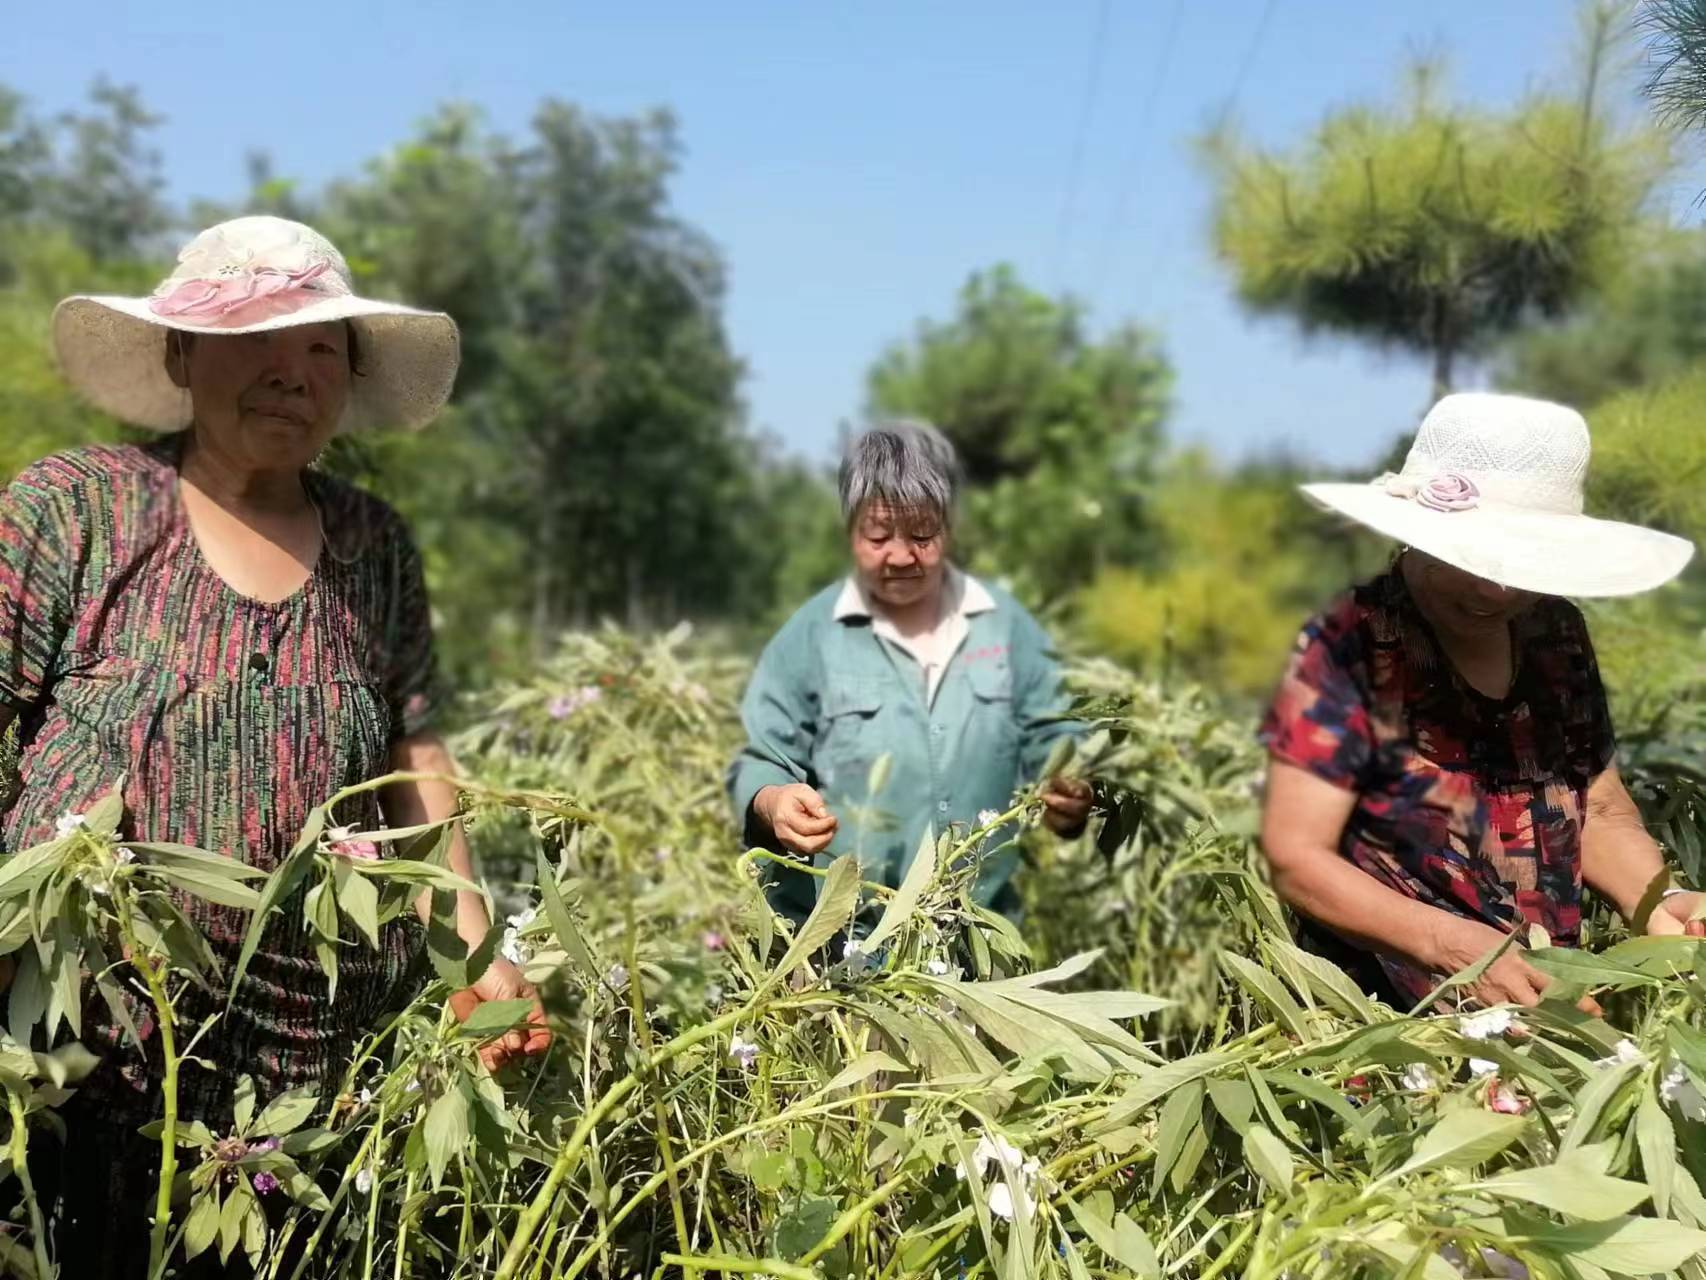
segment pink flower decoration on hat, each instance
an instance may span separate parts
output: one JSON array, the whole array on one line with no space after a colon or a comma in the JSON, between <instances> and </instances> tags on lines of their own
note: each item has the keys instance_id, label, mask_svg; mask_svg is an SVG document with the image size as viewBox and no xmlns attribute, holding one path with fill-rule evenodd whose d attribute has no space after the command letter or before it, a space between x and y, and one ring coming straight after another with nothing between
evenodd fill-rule
<instances>
[{"instance_id":1,"label":"pink flower decoration on hat","mask_svg":"<svg viewBox=\"0 0 1706 1280\"><path fill-rule=\"evenodd\" d=\"M330 264L324 260L294 272L271 267L229 269L209 279L194 279L181 282L169 291L150 300L150 309L162 317L179 317L217 323L240 323L234 314L264 300L273 299L277 310L288 311L311 300L311 292L307 287L329 269Z\"/></svg>"},{"instance_id":2,"label":"pink flower decoration on hat","mask_svg":"<svg viewBox=\"0 0 1706 1280\"><path fill-rule=\"evenodd\" d=\"M1472 509L1478 506L1480 499L1480 491L1473 481L1460 473L1448 472L1436 476L1421 486L1416 495L1416 501L1421 505L1430 509L1443 512L1454 512Z\"/></svg>"}]
</instances>

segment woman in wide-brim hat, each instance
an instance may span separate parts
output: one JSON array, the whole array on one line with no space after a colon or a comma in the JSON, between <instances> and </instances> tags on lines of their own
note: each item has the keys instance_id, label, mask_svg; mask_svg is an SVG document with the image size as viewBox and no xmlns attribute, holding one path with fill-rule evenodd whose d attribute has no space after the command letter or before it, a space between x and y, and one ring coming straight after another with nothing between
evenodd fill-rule
<instances>
[{"instance_id":1,"label":"woman in wide-brim hat","mask_svg":"<svg viewBox=\"0 0 1706 1280\"><path fill-rule=\"evenodd\" d=\"M1270 754L1262 839L1280 894L1305 917L1304 942L1350 969L1368 990L1394 1003L1414 1004L1447 975L1480 959L1512 932L1539 926L1556 946L1578 942L1584 881L1630 919L1665 864L1618 775L1613 727L1584 618L1566 598L1625 596L1656 588L1683 571L1693 546L1675 536L1582 514L1590 442L1585 421L1568 407L1514 396L1459 393L1442 399L1425 418L1402 471L1368 484L1305 485L1309 499L1401 544L1390 570L1338 600L1306 625L1261 731ZM1482 1003L1536 1004L1548 982L1516 947L1485 971L1472 990ZM1706 933L1694 916L1701 896L1671 884L1647 925L1649 933Z\"/></svg>"},{"instance_id":2,"label":"woman in wide-brim hat","mask_svg":"<svg viewBox=\"0 0 1706 1280\"><path fill-rule=\"evenodd\" d=\"M338 250L310 228L274 217L231 220L197 235L151 298L73 297L54 316L54 340L65 376L80 393L116 418L161 434L150 444L73 448L29 466L0 497L0 722L19 722L21 786L1 817L4 848L15 851L51 839L63 821L121 783L129 838L195 844L270 870L285 854L313 808L341 788L398 770L445 775L452 765L433 726L441 700L421 561L405 525L387 505L311 465L336 432L425 426L447 402L458 362L458 335L450 317L357 296ZM225 992L186 988L179 1019L201 1033L194 1053L214 1066L182 1075L182 1114L228 1133L235 1080L248 1073L262 1094L338 1080L359 1040L420 985L422 929L414 919L385 926L378 946L342 950L335 1000L299 922L276 919L227 1011ZM90 1003L83 1034L103 1059L68 1107L57 1246L62 1274L84 1277L142 1275L158 1148L136 1131L161 1113L157 1055L132 1045L103 1003ZM355 829L438 821L457 811L448 785L414 781L351 800L334 819ZM195 901L187 905L228 973L248 921L240 912ZM527 993L519 973L500 958L457 1008ZM477 896L464 893L457 925L472 943L490 924ZM490 1061L543 1047L543 1028L488 1047ZM468 851L458 834L450 864L468 875ZM346 842L332 852L374 856Z\"/></svg>"}]
</instances>

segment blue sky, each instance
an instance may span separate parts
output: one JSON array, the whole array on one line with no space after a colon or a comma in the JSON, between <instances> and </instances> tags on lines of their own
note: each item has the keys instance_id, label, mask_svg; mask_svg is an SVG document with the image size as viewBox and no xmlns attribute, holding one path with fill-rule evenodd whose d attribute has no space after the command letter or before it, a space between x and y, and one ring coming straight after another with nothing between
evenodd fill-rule
<instances>
[{"instance_id":1,"label":"blue sky","mask_svg":"<svg viewBox=\"0 0 1706 1280\"><path fill-rule=\"evenodd\" d=\"M244 187L244 154L265 147L281 173L313 187L398 142L440 100L477 102L497 128L520 132L540 99L555 95L607 114L666 104L678 112L688 153L675 191L678 209L720 243L730 266L729 331L751 370L746 392L754 423L809 457L828 457L838 424L858 415L867 364L924 315L945 316L968 272L1011 261L1032 284L1085 297L1100 324L1133 317L1156 328L1177 370L1174 434L1233 455L1283 445L1338 464L1368 460L1425 409L1428 376L1422 363L1328 340L1305 345L1284 322L1244 317L1207 248L1207 193L1189 141L1228 101L1258 138L1281 142L1302 136L1332 105L1386 96L1411 52L1447 53L1456 91L1489 103L1508 102L1564 71L1576 37L1572 0L869 0L861 5L779 0L602 4L508 0L371 0L331 6L206 0L59 0L10 11L0 78L49 110L73 105L97 73L134 85L167 120L160 138L173 195L229 198ZM1670 202L1686 216L1695 189L1680 181Z\"/></svg>"}]
</instances>

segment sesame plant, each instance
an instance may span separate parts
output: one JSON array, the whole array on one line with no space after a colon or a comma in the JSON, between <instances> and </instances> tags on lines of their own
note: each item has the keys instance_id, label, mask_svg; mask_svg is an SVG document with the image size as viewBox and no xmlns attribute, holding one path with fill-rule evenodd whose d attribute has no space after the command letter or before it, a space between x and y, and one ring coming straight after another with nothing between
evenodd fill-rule
<instances>
[{"instance_id":1,"label":"sesame plant","mask_svg":"<svg viewBox=\"0 0 1706 1280\"><path fill-rule=\"evenodd\" d=\"M427 989L374 1027L329 1089L266 1098L244 1084L228 1126L177 1123L159 1276L201 1251L248 1257L260 1277L448 1277L561 1280L571 1277L1196 1277L1598 1277L1674 1275L1706 1280L1706 944L1686 938L1624 938L1594 953L1515 938L1557 985L1536 1009L1479 1008L1465 996L1479 966L1446 981L1415 1011L1374 1004L1334 967L1296 948L1248 849L1255 762L1242 734L1190 694L1163 695L1106 666L1078 672L1094 733L1062 767L1097 774L1104 831L1052 852L1039 840L1019 926L976 906L969 890L991 844L1038 825L1036 795L926 839L898 887L865 883L852 856L823 869L816 911L797 928L771 910L762 873L771 854L743 848L720 808L739 672L674 636L645 641L612 632L575 638L532 681L496 691L459 741L467 825L501 921L478 948L448 937L444 828L369 832L339 829L335 796L268 879L229 873L257 928L280 911L304 922L329 962L422 891L434 894ZM68 898L87 920L148 913L140 951L78 943L91 982L147 987L134 963L163 964L166 999L206 959L164 905L214 870L122 842L122 814L102 812L0 865L0 916L8 949L43 974L58 1026L67 1018L60 940L102 936L89 924L60 925ZM40 1276L53 1267L27 1196L26 1147L53 1141L53 1111L92 1060L64 1034L52 1054L35 1017L0 1047L20 1208L0 1243L0 1268ZM477 1049L527 1016L527 1002L497 1002L459 1023L446 1001L501 949L537 984L553 1036L548 1051L492 1073ZM152 937L167 934L179 960L148 960ZM1598 997L1604 1018L1577 1009L1582 994Z\"/></svg>"}]
</instances>

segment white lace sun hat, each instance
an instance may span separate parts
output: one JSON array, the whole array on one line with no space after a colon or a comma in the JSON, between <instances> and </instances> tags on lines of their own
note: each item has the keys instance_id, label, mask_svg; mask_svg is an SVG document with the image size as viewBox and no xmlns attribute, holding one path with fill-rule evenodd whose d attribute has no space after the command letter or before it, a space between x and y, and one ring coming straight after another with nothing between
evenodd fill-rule
<instances>
[{"instance_id":1,"label":"white lace sun hat","mask_svg":"<svg viewBox=\"0 0 1706 1280\"><path fill-rule=\"evenodd\" d=\"M353 379L341 431L424 427L442 408L450 395L459 361L459 334L450 316L356 296L346 260L327 239L306 225L268 215L232 219L201 232L181 251L175 271L147 298L84 295L65 299L54 311L53 334L59 361L67 380L96 406L126 422L162 432L182 431L191 421L190 393L172 383L165 366L166 333L171 329L197 334L248 334L331 321L348 321L356 328L361 375Z\"/></svg>"},{"instance_id":2,"label":"white lace sun hat","mask_svg":"<svg viewBox=\"0 0 1706 1280\"><path fill-rule=\"evenodd\" d=\"M1583 513L1583 490L1590 454L1589 429L1579 413L1560 405L1523 397L1485 393L1461 393L1443 397L1425 417L1401 472L1364 484L1314 484L1302 486L1308 498L1375 531L1483 579L1519 590L1576 598L1628 596L1656 588L1680 574L1693 554L1692 542L1643 527L1591 518Z\"/></svg>"}]
</instances>

